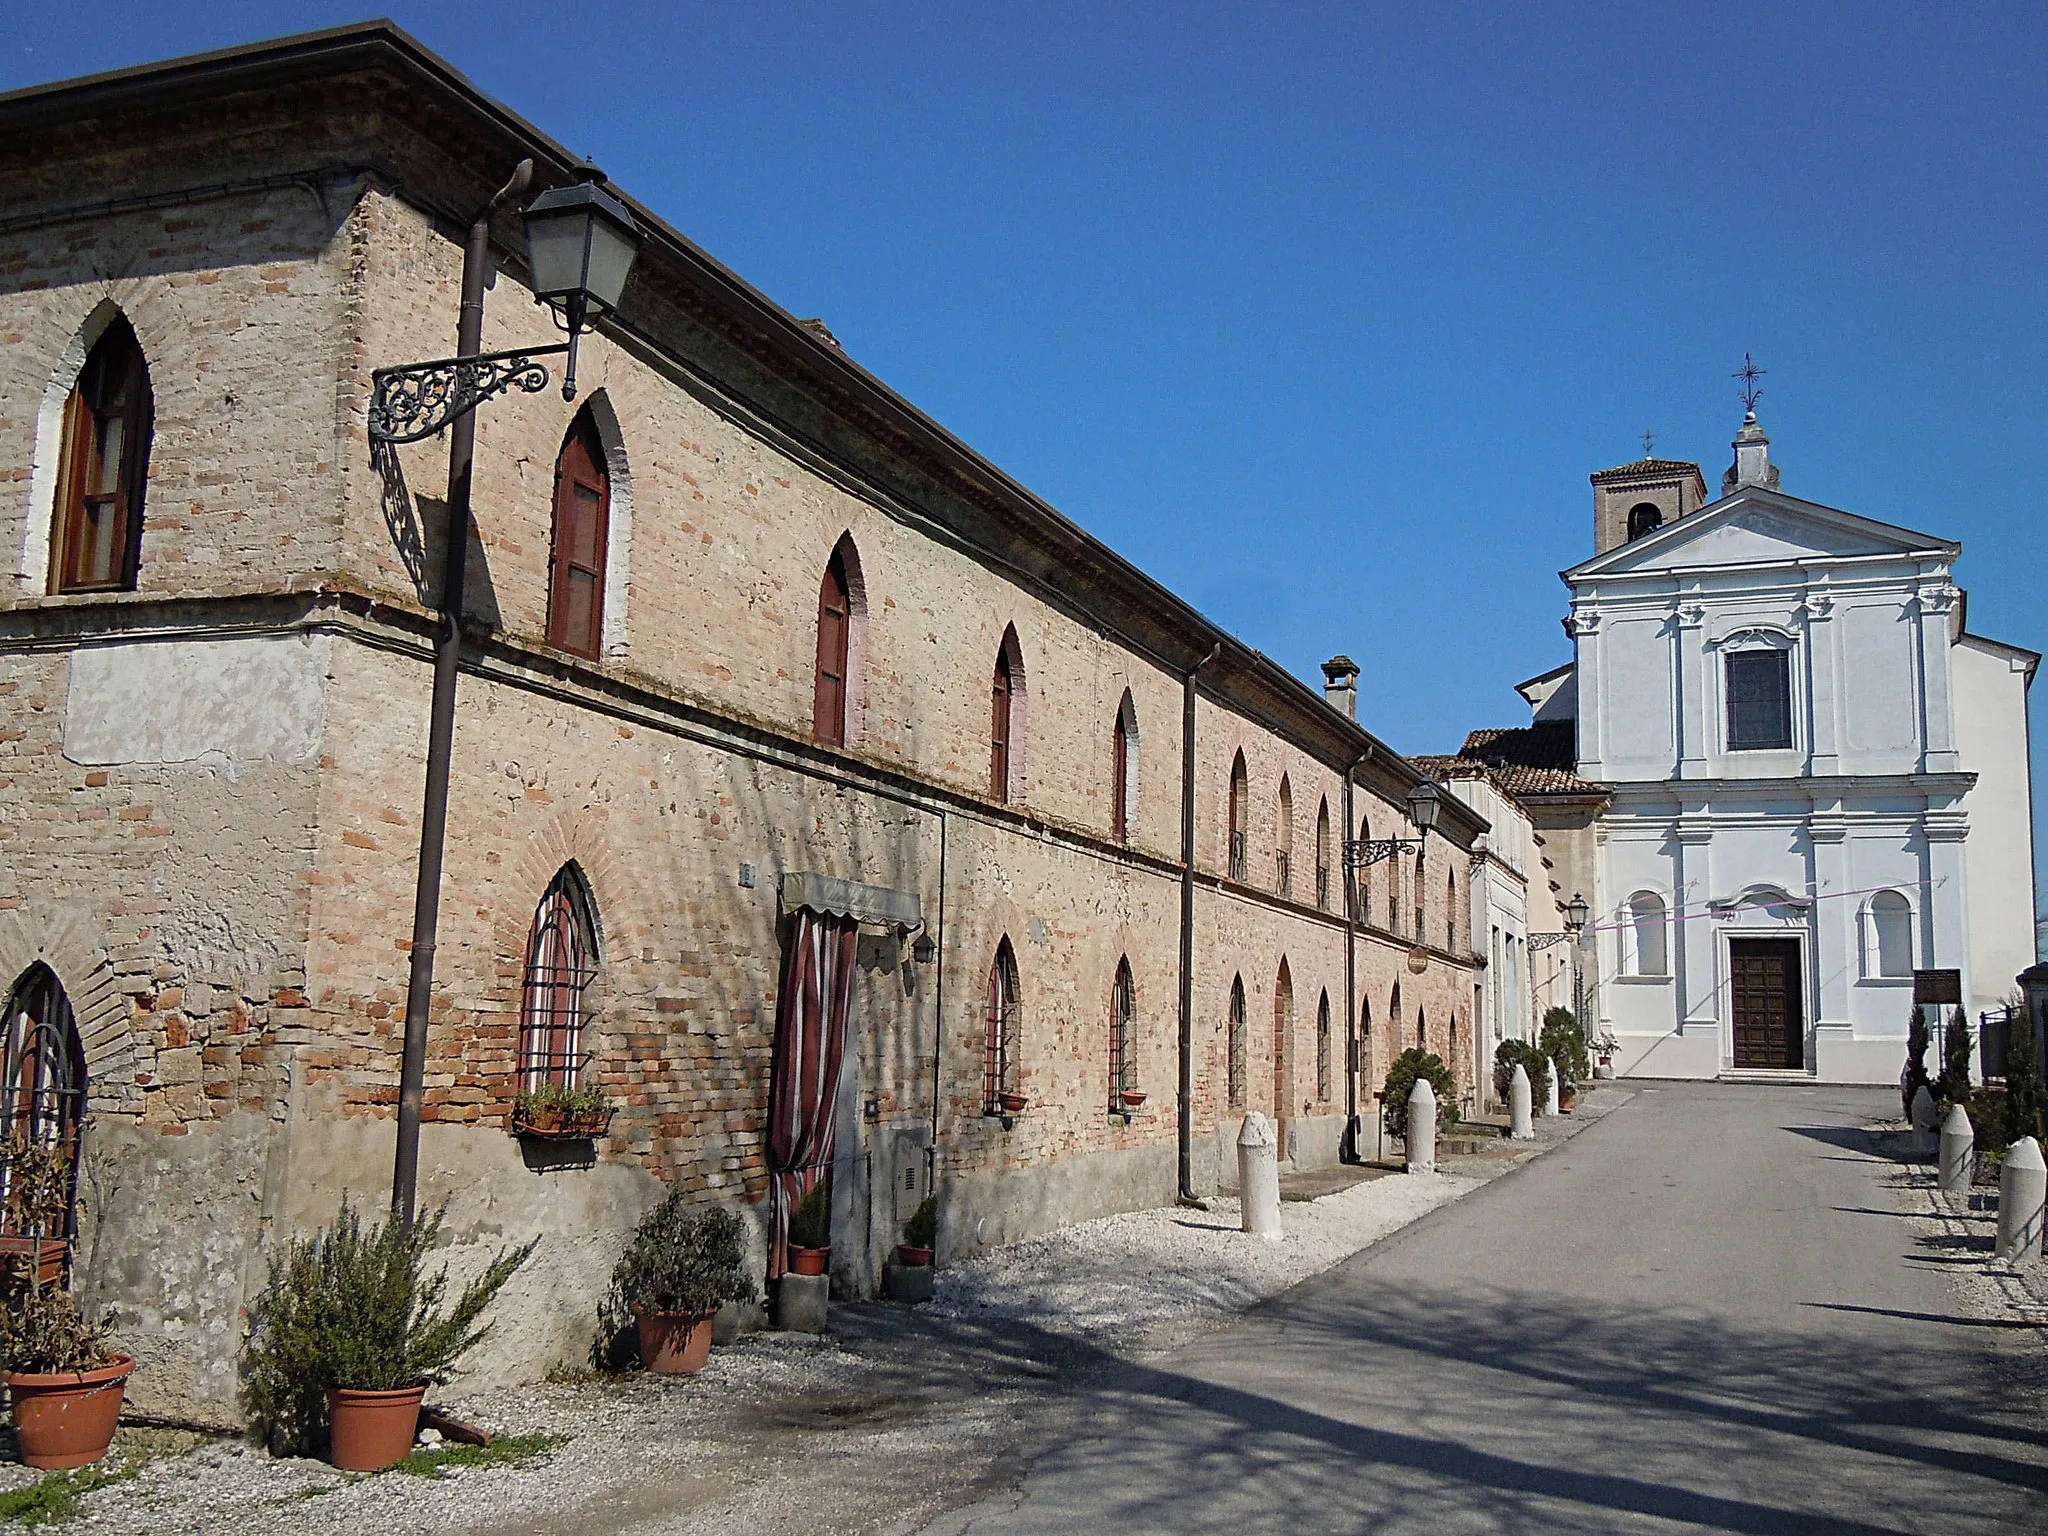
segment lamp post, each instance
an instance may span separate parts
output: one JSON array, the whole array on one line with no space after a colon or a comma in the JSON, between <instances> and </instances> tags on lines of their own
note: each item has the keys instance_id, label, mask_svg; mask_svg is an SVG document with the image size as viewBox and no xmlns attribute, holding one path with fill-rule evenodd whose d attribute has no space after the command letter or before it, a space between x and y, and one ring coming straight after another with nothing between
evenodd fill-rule
<instances>
[{"instance_id":1,"label":"lamp post","mask_svg":"<svg viewBox=\"0 0 2048 1536\"><path fill-rule=\"evenodd\" d=\"M446 546L434 670L393 1170L392 1214L406 1228L414 1221L424 1070L434 969L465 586L476 406L513 387L532 394L546 387L548 376L542 357L567 354L563 398L573 400L576 341L592 320L616 307L637 250L638 232L627 210L602 190L602 174L587 166L582 184L543 193L526 212L527 255L537 300L549 303L569 334L565 344L494 354L480 353L491 220L502 206L523 194L533 178L533 162L525 159L470 226L464 254L456 356L373 371L368 434L380 450L450 430Z\"/></svg>"},{"instance_id":2,"label":"lamp post","mask_svg":"<svg viewBox=\"0 0 2048 1536\"><path fill-rule=\"evenodd\" d=\"M1407 797L1411 818L1420 835L1415 839L1360 839L1347 837L1343 843L1347 868L1362 869L1410 850L1420 857L1425 845L1427 832L1436 825L1442 791L1433 781L1425 779L1417 783Z\"/></svg>"}]
</instances>

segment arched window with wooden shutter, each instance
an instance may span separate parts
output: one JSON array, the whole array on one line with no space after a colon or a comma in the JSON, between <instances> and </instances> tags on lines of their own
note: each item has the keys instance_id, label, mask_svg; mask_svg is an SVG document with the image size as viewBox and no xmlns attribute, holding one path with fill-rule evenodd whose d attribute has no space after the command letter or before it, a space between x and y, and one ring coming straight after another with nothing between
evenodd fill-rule
<instances>
[{"instance_id":1,"label":"arched window with wooden shutter","mask_svg":"<svg viewBox=\"0 0 2048 1536\"><path fill-rule=\"evenodd\" d=\"M823 576L819 600L814 701L814 738L830 745L844 745L847 738L848 678L852 616L851 591L843 546L835 549Z\"/></svg>"},{"instance_id":2,"label":"arched window with wooden shutter","mask_svg":"<svg viewBox=\"0 0 2048 1536\"><path fill-rule=\"evenodd\" d=\"M580 410L566 437L556 466L547 631L549 645L593 660L601 656L605 573L609 528L609 482L605 453L589 409Z\"/></svg>"},{"instance_id":3,"label":"arched window with wooden shutter","mask_svg":"<svg viewBox=\"0 0 2048 1536\"><path fill-rule=\"evenodd\" d=\"M148 460L153 430L153 393L140 344L126 319L116 316L92 348L66 406L49 589L54 593L134 589L137 581Z\"/></svg>"},{"instance_id":4,"label":"arched window with wooden shutter","mask_svg":"<svg viewBox=\"0 0 2048 1536\"><path fill-rule=\"evenodd\" d=\"M1127 689L1120 702L1113 726L1111 804L1111 835L1118 843L1127 843L1130 839L1136 804L1139 735L1134 702Z\"/></svg>"},{"instance_id":5,"label":"arched window with wooden shutter","mask_svg":"<svg viewBox=\"0 0 2048 1536\"><path fill-rule=\"evenodd\" d=\"M998 651L991 686L990 764L991 797L999 803L1010 803L1019 790L1022 713L1024 682L1021 652L1014 625L1007 628Z\"/></svg>"}]
</instances>

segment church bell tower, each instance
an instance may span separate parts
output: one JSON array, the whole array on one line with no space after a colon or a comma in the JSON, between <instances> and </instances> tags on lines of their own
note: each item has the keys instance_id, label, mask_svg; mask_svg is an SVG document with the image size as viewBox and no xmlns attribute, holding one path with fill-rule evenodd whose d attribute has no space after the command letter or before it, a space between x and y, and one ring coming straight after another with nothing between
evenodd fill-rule
<instances>
[{"instance_id":1,"label":"church bell tower","mask_svg":"<svg viewBox=\"0 0 2048 1536\"><path fill-rule=\"evenodd\" d=\"M1596 556L1698 510L1706 502L1706 484L1699 464L1648 457L1632 463L1596 472L1590 478L1594 491Z\"/></svg>"}]
</instances>

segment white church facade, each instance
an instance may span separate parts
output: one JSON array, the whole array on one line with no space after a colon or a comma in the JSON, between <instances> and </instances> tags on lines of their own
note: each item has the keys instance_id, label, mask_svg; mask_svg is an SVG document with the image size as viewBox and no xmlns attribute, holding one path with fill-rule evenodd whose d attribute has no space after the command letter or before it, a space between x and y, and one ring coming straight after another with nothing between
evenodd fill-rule
<instances>
[{"instance_id":1,"label":"white church facade","mask_svg":"<svg viewBox=\"0 0 2048 1536\"><path fill-rule=\"evenodd\" d=\"M1709 504L1697 465L1653 458L1595 475L1596 555L1566 572L1575 661L1522 685L1538 723L1575 721L1577 773L1612 795L1594 827L1589 1029L1614 1035L1621 1075L1687 1078L1760 1075L1861 1083L1896 1082L1903 1060L1915 968L1956 968L1971 1016L2000 1002L2034 956L2034 893L2026 703L2039 655L1970 633L1953 575L1959 544L1786 495L1752 411L1737 440L1721 498Z\"/></svg>"}]
</instances>

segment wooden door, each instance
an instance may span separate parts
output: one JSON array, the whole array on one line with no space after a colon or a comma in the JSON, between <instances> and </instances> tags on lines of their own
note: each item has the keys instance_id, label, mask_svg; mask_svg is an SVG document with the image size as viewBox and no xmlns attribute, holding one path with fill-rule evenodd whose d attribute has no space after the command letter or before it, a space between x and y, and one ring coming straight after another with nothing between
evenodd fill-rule
<instances>
[{"instance_id":1,"label":"wooden door","mask_svg":"<svg viewBox=\"0 0 2048 1536\"><path fill-rule=\"evenodd\" d=\"M1730 942L1735 1068L1778 1070L1803 1068L1804 1060L1803 980L1799 942L1787 939L1743 939Z\"/></svg>"}]
</instances>

